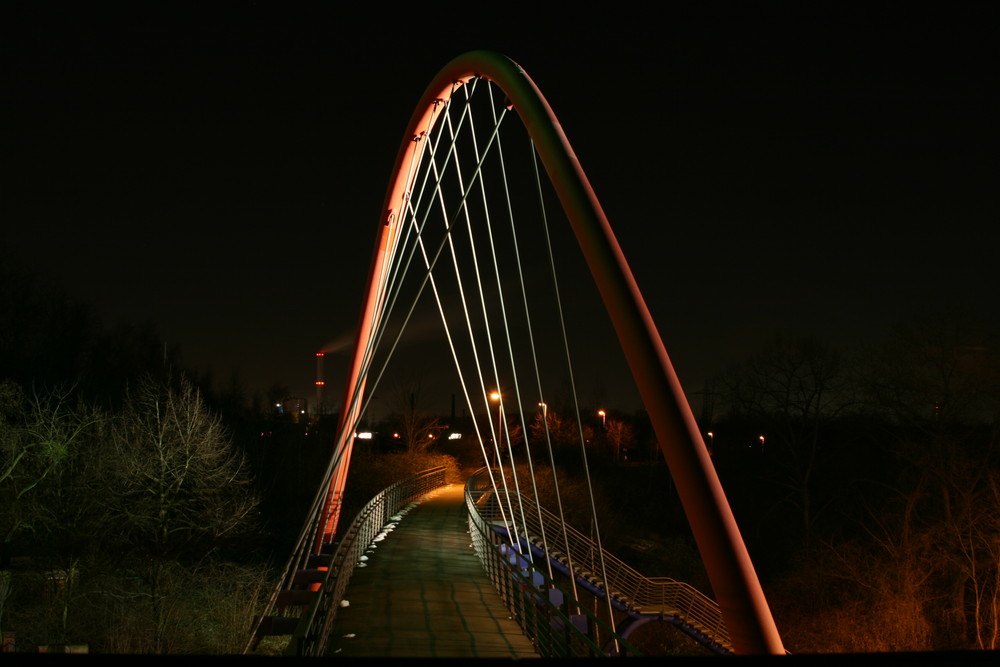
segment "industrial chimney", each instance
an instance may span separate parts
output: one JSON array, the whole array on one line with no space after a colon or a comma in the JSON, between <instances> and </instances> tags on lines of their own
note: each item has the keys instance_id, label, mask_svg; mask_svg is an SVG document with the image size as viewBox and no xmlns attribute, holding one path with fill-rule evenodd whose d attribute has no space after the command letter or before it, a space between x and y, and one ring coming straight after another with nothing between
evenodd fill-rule
<instances>
[{"instance_id":1,"label":"industrial chimney","mask_svg":"<svg viewBox=\"0 0 1000 667\"><path fill-rule=\"evenodd\" d=\"M314 413L317 418L321 414L322 398L322 391L324 386L323 371L323 363L324 353L319 351L316 355L316 379L315 383L316 389L315 408Z\"/></svg>"}]
</instances>

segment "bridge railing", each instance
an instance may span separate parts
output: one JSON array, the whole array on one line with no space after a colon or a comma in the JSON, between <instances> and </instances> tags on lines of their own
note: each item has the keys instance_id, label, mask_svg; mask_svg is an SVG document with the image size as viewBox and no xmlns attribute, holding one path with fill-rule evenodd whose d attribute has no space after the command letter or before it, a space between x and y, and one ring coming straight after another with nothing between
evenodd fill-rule
<instances>
[{"instance_id":1,"label":"bridge railing","mask_svg":"<svg viewBox=\"0 0 1000 667\"><path fill-rule=\"evenodd\" d=\"M554 587L543 572L537 570L506 543L505 537L493 530L491 525L479 512L477 502L485 492L474 475L466 486L466 498L472 542L486 572L513 618L532 642L537 653L543 657L595 657L608 655L607 649L601 649L601 643L617 644L619 652L637 655L637 651L618 635L601 619ZM580 615L568 615L565 608L579 609Z\"/></svg>"},{"instance_id":2,"label":"bridge railing","mask_svg":"<svg viewBox=\"0 0 1000 667\"><path fill-rule=\"evenodd\" d=\"M322 656L338 609L355 567L375 538L392 521L394 516L411 502L446 483L446 468L442 466L427 470L394 483L377 494L361 509L336 543L332 554L316 554L286 574L270 605L270 616L261 617L255 625L251 642L263 635L292 634L291 639L284 651L285 655Z\"/></svg>"},{"instance_id":3,"label":"bridge railing","mask_svg":"<svg viewBox=\"0 0 1000 667\"><path fill-rule=\"evenodd\" d=\"M529 497L503 493L494 494L485 471L476 475L467 486L468 494L475 496L474 503L482 520L508 533L512 541L533 546L557 561L573 574L611 597L618 607L631 614L655 614L673 618L725 652L732 652L732 645L720 609L716 603L689 584L665 577L647 578L607 551L603 550L604 577L597 547L589 537L560 521L558 516L539 506ZM510 514L516 519L517 529L504 523L504 511L508 514L506 523L510 525Z\"/></svg>"}]
</instances>

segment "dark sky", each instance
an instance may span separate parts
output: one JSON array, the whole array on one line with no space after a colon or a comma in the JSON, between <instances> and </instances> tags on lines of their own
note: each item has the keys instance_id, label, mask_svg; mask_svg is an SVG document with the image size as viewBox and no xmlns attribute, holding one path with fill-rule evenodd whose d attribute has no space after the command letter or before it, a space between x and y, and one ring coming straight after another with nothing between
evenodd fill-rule
<instances>
[{"instance_id":1,"label":"dark sky","mask_svg":"<svg viewBox=\"0 0 1000 667\"><path fill-rule=\"evenodd\" d=\"M910 3L809 3L605 3L602 12L574 9L564 16L523 3L433 3L406 9L349 10L264 2L210 3L185 11L170 3L140 3L132 10L5 4L2 41L4 182L0 260L20 262L95 306L106 321L151 321L189 365L212 369L220 381L238 369L251 391L278 382L311 397L315 351L354 328L378 212L403 129L423 88L447 61L470 49L496 49L520 63L546 94L608 214L686 387L697 392L704 378L745 357L776 332L813 333L843 344L875 339L894 320L960 305L997 318L997 48L997 18L989 3L941 3L916 10ZM334 358L326 370L330 384L343 383Z\"/></svg>"}]
</instances>

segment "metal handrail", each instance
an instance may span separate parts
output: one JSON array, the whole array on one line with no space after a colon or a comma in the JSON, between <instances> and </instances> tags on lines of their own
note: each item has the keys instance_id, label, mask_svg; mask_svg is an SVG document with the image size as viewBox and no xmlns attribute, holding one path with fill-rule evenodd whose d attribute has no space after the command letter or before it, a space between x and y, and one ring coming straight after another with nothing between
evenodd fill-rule
<instances>
[{"instance_id":1,"label":"metal handrail","mask_svg":"<svg viewBox=\"0 0 1000 667\"><path fill-rule=\"evenodd\" d=\"M312 570L306 567L285 576L281 589L291 598L300 600L309 598L305 606L289 605L276 609L280 617L298 619L291 640L283 652L287 655L308 656L322 656L338 609L355 567L375 537L397 519L396 514L414 500L445 484L446 467L442 466L420 472L390 485L373 497L357 514L338 542L328 564L319 566ZM274 611L279 603L273 601L269 611ZM254 631L259 632L260 623L256 623ZM271 599L278 600L280 595Z\"/></svg>"},{"instance_id":2,"label":"metal handrail","mask_svg":"<svg viewBox=\"0 0 1000 667\"><path fill-rule=\"evenodd\" d=\"M561 591L559 595L552 595L556 588L544 573L535 569L512 549L507 542L478 511L474 498L481 498L482 490L473 490L467 484L465 496L472 544L487 574L493 583L501 599L526 636L530 639L537 653L543 657L605 657L610 654L598 645L597 636L601 635L622 654L639 655L638 651L604 621ZM568 609L575 609L578 613L571 616ZM474 476L470 483L473 488L477 481Z\"/></svg>"},{"instance_id":3,"label":"metal handrail","mask_svg":"<svg viewBox=\"0 0 1000 667\"><path fill-rule=\"evenodd\" d=\"M472 497L470 503L486 522L504 532L500 506L512 508L510 515L525 518L527 525L518 528L518 539L544 550L540 535L544 532L551 551L548 555L568 569L571 564L574 575L610 596L619 608L632 615L662 615L675 618L730 653L733 648L720 608L714 601L690 585L667 577L650 578L644 576L607 551L602 551L607 582L600 577L598 549L590 538L560 521L558 516L537 505L531 498L501 491L495 493L481 471L467 484L467 492ZM569 555L558 551L568 545Z\"/></svg>"}]
</instances>

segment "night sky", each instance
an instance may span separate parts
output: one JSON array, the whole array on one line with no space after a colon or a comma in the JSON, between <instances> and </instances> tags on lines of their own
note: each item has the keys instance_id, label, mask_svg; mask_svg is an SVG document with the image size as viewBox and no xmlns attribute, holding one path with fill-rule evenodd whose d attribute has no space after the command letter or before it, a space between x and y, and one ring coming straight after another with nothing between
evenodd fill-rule
<instances>
[{"instance_id":1,"label":"night sky","mask_svg":"<svg viewBox=\"0 0 1000 667\"><path fill-rule=\"evenodd\" d=\"M473 49L499 50L525 67L552 105L608 214L686 389L698 392L705 378L744 358L776 333L810 333L842 345L877 339L895 320L962 306L997 320L997 226L997 18L989 3L861 3L849 9L834 3L609 3L605 14L576 8L562 16L521 3L431 3L369 12L265 2L233 2L180 11L171 3L141 3L128 12L32 3L5 5L1 26L4 179L0 260L22 265L94 306L107 323L151 321L188 366L211 369L219 382L238 370L251 393L277 382L311 398L315 351L350 333L356 322L383 194L405 124L426 84L451 58ZM327 363L327 384L343 384L339 356Z\"/></svg>"}]
</instances>

